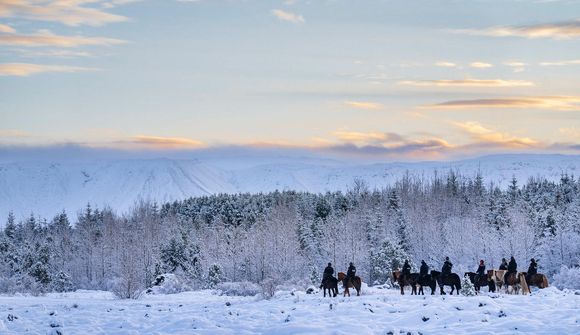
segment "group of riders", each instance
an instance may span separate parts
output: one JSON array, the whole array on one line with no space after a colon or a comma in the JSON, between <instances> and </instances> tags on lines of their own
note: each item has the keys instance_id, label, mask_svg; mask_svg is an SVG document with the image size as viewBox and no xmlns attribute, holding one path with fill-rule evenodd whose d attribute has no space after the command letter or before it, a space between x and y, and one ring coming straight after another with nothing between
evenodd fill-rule
<instances>
[{"instance_id":1,"label":"group of riders","mask_svg":"<svg viewBox=\"0 0 580 335\"><path fill-rule=\"evenodd\" d=\"M503 278L507 278L512 274L517 274L517 264L515 259L512 255L509 262L504 257L498 270L507 270ZM356 268L352 262L350 262L346 276L343 281L343 285L346 287L350 280L356 276ZM449 257L446 257L441 270L442 277L451 275L453 265L450 261ZM484 260L480 260L476 273L475 281L477 282L486 275L486 266ZM535 259L532 258L525 278L528 282L530 277L537 274L538 265ZM324 270L321 287L327 279L332 278L334 270L330 261ZM420 278L429 275L429 267L426 262L422 259L419 274ZM411 275L411 266L408 260L405 260L401 273L403 276L407 276Z\"/></svg>"}]
</instances>

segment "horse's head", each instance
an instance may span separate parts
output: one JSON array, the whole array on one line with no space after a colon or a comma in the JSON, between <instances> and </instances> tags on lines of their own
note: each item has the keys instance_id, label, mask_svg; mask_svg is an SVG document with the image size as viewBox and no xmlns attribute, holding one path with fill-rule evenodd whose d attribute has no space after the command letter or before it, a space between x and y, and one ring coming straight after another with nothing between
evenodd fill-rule
<instances>
[{"instance_id":1,"label":"horse's head","mask_svg":"<svg viewBox=\"0 0 580 335\"><path fill-rule=\"evenodd\" d=\"M338 272L337 275L338 280L341 281L345 279L346 278L346 274L343 272Z\"/></svg>"}]
</instances>

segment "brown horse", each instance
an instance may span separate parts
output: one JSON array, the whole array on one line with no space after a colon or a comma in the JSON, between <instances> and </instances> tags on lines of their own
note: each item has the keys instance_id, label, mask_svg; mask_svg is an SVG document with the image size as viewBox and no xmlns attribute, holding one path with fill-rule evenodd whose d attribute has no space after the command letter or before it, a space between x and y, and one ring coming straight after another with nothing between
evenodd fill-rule
<instances>
[{"instance_id":1,"label":"brown horse","mask_svg":"<svg viewBox=\"0 0 580 335\"><path fill-rule=\"evenodd\" d=\"M403 275L402 272L397 270L392 272L393 280L399 284L401 290L401 294L404 295L404 287L407 286L411 286L411 295L415 294L416 296L417 294L417 282L419 275L418 273L414 273L409 275Z\"/></svg>"},{"instance_id":2,"label":"brown horse","mask_svg":"<svg viewBox=\"0 0 580 335\"><path fill-rule=\"evenodd\" d=\"M504 284L506 288L506 293L511 294L509 293L518 294L521 287L522 289L522 294L530 293L525 279L525 275L522 273L509 273L509 276L506 272L504 279ZM512 287L512 291L509 290L510 286Z\"/></svg>"},{"instance_id":3,"label":"brown horse","mask_svg":"<svg viewBox=\"0 0 580 335\"><path fill-rule=\"evenodd\" d=\"M355 287L353 288L355 288L357 292L357 296L360 296L361 287L362 283L362 279L358 276L354 276L354 278L351 278L348 283L344 283L344 292L343 296L347 296L347 293L350 298L350 293L349 288ZM346 275L344 272L339 272L338 275L338 280L344 282Z\"/></svg>"},{"instance_id":4,"label":"brown horse","mask_svg":"<svg viewBox=\"0 0 580 335\"><path fill-rule=\"evenodd\" d=\"M547 277L543 274L539 273L532 275L528 277L527 273L526 272L522 272L522 273L526 278L526 279L528 286L535 286L541 289L549 287L549 282Z\"/></svg>"}]
</instances>

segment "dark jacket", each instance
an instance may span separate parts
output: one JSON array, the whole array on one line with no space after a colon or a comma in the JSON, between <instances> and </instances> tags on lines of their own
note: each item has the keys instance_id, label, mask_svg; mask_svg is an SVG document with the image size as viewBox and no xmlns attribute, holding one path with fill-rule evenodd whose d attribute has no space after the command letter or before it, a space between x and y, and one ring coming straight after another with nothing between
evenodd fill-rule
<instances>
[{"instance_id":1,"label":"dark jacket","mask_svg":"<svg viewBox=\"0 0 580 335\"><path fill-rule=\"evenodd\" d=\"M508 266L508 272L513 273L517 272L517 264L514 258L512 258L509 263Z\"/></svg>"},{"instance_id":2,"label":"dark jacket","mask_svg":"<svg viewBox=\"0 0 580 335\"><path fill-rule=\"evenodd\" d=\"M479 266L476 272L479 276L483 276L485 275L485 271L486 269L485 265L479 265Z\"/></svg>"},{"instance_id":3,"label":"dark jacket","mask_svg":"<svg viewBox=\"0 0 580 335\"><path fill-rule=\"evenodd\" d=\"M354 277L356 273L356 267L354 265L350 265L347 271L347 277Z\"/></svg>"},{"instance_id":4,"label":"dark jacket","mask_svg":"<svg viewBox=\"0 0 580 335\"><path fill-rule=\"evenodd\" d=\"M529 276L537 274L537 263L535 262L531 262L528 269L527 274Z\"/></svg>"},{"instance_id":5,"label":"dark jacket","mask_svg":"<svg viewBox=\"0 0 580 335\"><path fill-rule=\"evenodd\" d=\"M327 278L332 276L334 273L334 268L333 270L332 266L327 266L324 270L323 278Z\"/></svg>"},{"instance_id":6,"label":"dark jacket","mask_svg":"<svg viewBox=\"0 0 580 335\"><path fill-rule=\"evenodd\" d=\"M507 270L508 268L508 266L507 261L502 261L501 266L500 264L499 270Z\"/></svg>"},{"instance_id":7,"label":"dark jacket","mask_svg":"<svg viewBox=\"0 0 580 335\"><path fill-rule=\"evenodd\" d=\"M420 268L420 275L423 276L427 275L429 272L429 266L425 263L423 262Z\"/></svg>"},{"instance_id":8,"label":"dark jacket","mask_svg":"<svg viewBox=\"0 0 580 335\"><path fill-rule=\"evenodd\" d=\"M411 267L408 262L405 262L403 266L402 273L408 275L411 273Z\"/></svg>"},{"instance_id":9,"label":"dark jacket","mask_svg":"<svg viewBox=\"0 0 580 335\"><path fill-rule=\"evenodd\" d=\"M453 264L449 261L445 261L442 267L442 271L441 272L446 275L449 274L451 274Z\"/></svg>"}]
</instances>

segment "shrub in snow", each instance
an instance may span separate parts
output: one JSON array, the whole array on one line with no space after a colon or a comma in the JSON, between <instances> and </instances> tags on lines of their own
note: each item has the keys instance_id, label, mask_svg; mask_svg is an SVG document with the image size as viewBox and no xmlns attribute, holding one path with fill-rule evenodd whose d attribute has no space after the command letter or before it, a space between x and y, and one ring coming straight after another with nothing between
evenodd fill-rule
<instances>
[{"instance_id":1,"label":"shrub in snow","mask_svg":"<svg viewBox=\"0 0 580 335\"><path fill-rule=\"evenodd\" d=\"M560 289L580 289L580 267L573 268L569 268L565 266L562 266L559 273L554 275L554 280L553 285Z\"/></svg>"},{"instance_id":2,"label":"shrub in snow","mask_svg":"<svg viewBox=\"0 0 580 335\"><path fill-rule=\"evenodd\" d=\"M206 285L209 288L214 288L220 283L223 281L223 274L220 266L216 264L213 264L209 269L207 278Z\"/></svg>"},{"instance_id":3,"label":"shrub in snow","mask_svg":"<svg viewBox=\"0 0 580 335\"><path fill-rule=\"evenodd\" d=\"M225 282L217 284L216 289L219 290L221 295L232 296L254 296L262 292L262 288L257 284L245 281L246 282Z\"/></svg>"},{"instance_id":4,"label":"shrub in snow","mask_svg":"<svg viewBox=\"0 0 580 335\"><path fill-rule=\"evenodd\" d=\"M462 279L461 283L461 287L462 285L460 292L463 296L475 296L476 294L476 292L474 286L471 282L468 276L466 276Z\"/></svg>"},{"instance_id":5,"label":"shrub in snow","mask_svg":"<svg viewBox=\"0 0 580 335\"><path fill-rule=\"evenodd\" d=\"M272 278L267 278L260 283L262 296L266 299L269 299L273 297L276 291L277 285L276 281Z\"/></svg>"},{"instance_id":6,"label":"shrub in snow","mask_svg":"<svg viewBox=\"0 0 580 335\"><path fill-rule=\"evenodd\" d=\"M122 277L117 277L110 281L108 286L110 291L114 293L118 298L125 299L136 299L140 294L140 287L136 283L136 281L132 280L128 280Z\"/></svg>"},{"instance_id":7,"label":"shrub in snow","mask_svg":"<svg viewBox=\"0 0 580 335\"><path fill-rule=\"evenodd\" d=\"M177 275L173 274L162 274L157 276L155 280L150 284L153 285L144 292L147 294L172 294L182 292L188 290L189 288Z\"/></svg>"}]
</instances>

